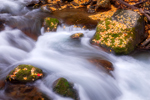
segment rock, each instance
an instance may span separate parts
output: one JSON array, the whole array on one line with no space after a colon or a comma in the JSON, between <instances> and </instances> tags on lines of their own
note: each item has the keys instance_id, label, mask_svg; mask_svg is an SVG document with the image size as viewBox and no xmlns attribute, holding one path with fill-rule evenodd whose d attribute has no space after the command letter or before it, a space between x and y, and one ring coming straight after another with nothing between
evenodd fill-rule
<instances>
[{"instance_id":1,"label":"rock","mask_svg":"<svg viewBox=\"0 0 150 100\"><path fill-rule=\"evenodd\" d=\"M90 62L94 64L98 67L102 67L100 66L104 67L107 71L113 71L114 69L113 64L110 62L106 60L99 59L95 58L91 59L89 59Z\"/></svg>"},{"instance_id":2,"label":"rock","mask_svg":"<svg viewBox=\"0 0 150 100\"><path fill-rule=\"evenodd\" d=\"M65 97L69 97L74 99L75 100L79 100L78 97L77 93L75 89L73 89L73 84L69 83L65 78L60 78L54 82L53 87L53 91L56 93Z\"/></svg>"},{"instance_id":3,"label":"rock","mask_svg":"<svg viewBox=\"0 0 150 100\"><path fill-rule=\"evenodd\" d=\"M5 84L5 81L0 80L0 90L4 88Z\"/></svg>"},{"instance_id":4,"label":"rock","mask_svg":"<svg viewBox=\"0 0 150 100\"><path fill-rule=\"evenodd\" d=\"M88 12L90 13L94 13L96 10L97 12L97 10L99 7L107 9L110 9L111 7L111 5L110 0L91 0L93 1L89 0L92 1L89 3L91 4L87 6ZM96 6L95 4L96 2Z\"/></svg>"},{"instance_id":5,"label":"rock","mask_svg":"<svg viewBox=\"0 0 150 100\"><path fill-rule=\"evenodd\" d=\"M3 25L4 22L0 20L0 31L4 30L4 23Z\"/></svg>"},{"instance_id":6,"label":"rock","mask_svg":"<svg viewBox=\"0 0 150 100\"><path fill-rule=\"evenodd\" d=\"M43 77L43 73L42 70L36 67L29 65L20 65L18 66L7 75L6 80L12 83L26 83L36 81L38 79L39 79Z\"/></svg>"},{"instance_id":7,"label":"rock","mask_svg":"<svg viewBox=\"0 0 150 100\"><path fill-rule=\"evenodd\" d=\"M39 0L39 3L43 4L47 4L49 0Z\"/></svg>"},{"instance_id":8,"label":"rock","mask_svg":"<svg viewBox=\"0 0 150 100\"><path fill-rule=\"evenodd\" d=\"M57 27L59 23L59 21L55 18L48 17L44 19L44 30L45 32L56 31Z\"/></svg>"},{"instance_id":9,"label":"rock","mask_svg":"<svg viewBox=\"0 0 150 100\"><path fill-rule=\"evenodd\" d=\"M5 92L7 96L11 98L11 100L52 100L50 98L41 92L35 87L34 86L30 86L22 84L12 85L13 84L8 84L6 87Z\"/></svg>"},{"instance_id":10,"label":"rock","mask_svg":"<svg viewBox=\"0 0 150 100\"><path fill-rule=\"evenodd\" d=\"M73 0L73 2L74 2L80 6L81 7L88 5L92 2L96 0Z\"/></svg>"},{"instance_id":11,"label":"rock","mask_svg":"<svg viewBox=\"0 0 150 100\"><path fill-rule=\"evenodd\" d=\"M52 13L52 9L49 8L48 5L45 5L41 6L41 11L48 13Z\"/></svg>"},{"instance_id":12,"label":"rock","mask_svg":"<svg viewBox=\"0 0 150 100\"><path fill-rule=\"evenodd\" d=\"M106 48L112 52L112 51L116 54L128 54L132 52L136 47L139 43L141 43L145 37L144 30L144 21L143 16L140 15L136 12L128 10L117 10L112 17L113 18L107 18L103 21L100 21L98 25L97 26L96 32L94 36L91 40L91 43L94 44L98 45L102 47Z\"/></svg>"},{"instance_id":13,"label":"rock","mask_svg":"<svg viewBox=\"0 0 150 100\"><path fill-rule=\"evenodd\" d=\"M97 3L95 8L96 10L100 7L105 8L111 8L110 0L97 0Z\"/></svg>"},{"instance_id":14,"label":"rock","mask_svg":"<svg viewBox=\"0 0 150 100\"><path fill-rule=\"evenodd\" d=\"M79 6L79 4L73 1L71 2L70 3L75 6Z\"/></svg>"},{"instance_id":15,"label":"rock","mask_svg":"<svg viewBox=\"0 0 150 100\"><path fill-rule=\"evenodd\" d=\"M84 34L82 33L76 33L70 36L72 39L78 39L84 36Z\"/></svg>"}]
</instances>

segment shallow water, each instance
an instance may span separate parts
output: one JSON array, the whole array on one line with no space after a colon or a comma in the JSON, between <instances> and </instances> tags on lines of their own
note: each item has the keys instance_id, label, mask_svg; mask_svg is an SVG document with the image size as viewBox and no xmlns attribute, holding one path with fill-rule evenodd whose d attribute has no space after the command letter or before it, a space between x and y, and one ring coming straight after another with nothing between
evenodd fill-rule
<instances>
[{"instance_id":1,"label":"shallow water","mask_svg":"<svg viewBox=\"0 0 150 100\"><path fill-rule=\"evenodd\" d=\"M60 96L56 94L52 91L52 85L55 80L61 77L63 77L75 84L74 88L78 89L80 100L149 100L150 98L150 94L149 96L150 91L149 86L150 88L150 66L149 68L150 60L150 52L143 53L139 53L132 56L116 56L112 54L107 53L89 43L90 39L95 33L95 29L91 30L86 29L76 28L72 25L66 26L65 30L62 26L59 26L56 32L51 32L44 33L42 28L39 30L42 31L38 33L40 35L36 41L24 34L20 28L9 27L8 25L16 23L20 27L22 26L18 22L22 21L28 26L30 21L35 18L32 12L37 12L34 14L39 14L38 10L29 11L25 6L24 1L15 1L15 4L18 5L18 8L11 8L17 12L23 10L21 9L26 9L23 15L13 15L12 10L8 15L4 13L0 15L0 18L5 18L10 24L4 24L5 28L4 30L0 32L0 79L5 79L6 75L15 67L20 64L30 64L37 67L41 68L47 75L41 80L34 83L35 87L36 86L44 92L54 100L71 100L71 98L65 98ZM86 59L92 58L94 57L98 57L112 62L115 70L111 73L113 77L109 75L104 71L98 68L92 64ZM70 35L79 32L83 32L84 36L80 41L70 39ZM7 98L4 94L4 90L0 90L0 99L7 100ZM29 28L33 29L30 33L35 32L36 34L35 30L41 26L35 28L33 24ZM13 0L7 0L9 3L9 5L14 4ZM11 18L16 18L16 20L9 21ZM24 4L24 6L20 5L20 2ZM21 20L25 18L25 21ZM1 4L2 6L5 2ZM36 16L37 20L39 18ZM39 23L34 23L35 24Z\"/></svg>"}]
</instances>

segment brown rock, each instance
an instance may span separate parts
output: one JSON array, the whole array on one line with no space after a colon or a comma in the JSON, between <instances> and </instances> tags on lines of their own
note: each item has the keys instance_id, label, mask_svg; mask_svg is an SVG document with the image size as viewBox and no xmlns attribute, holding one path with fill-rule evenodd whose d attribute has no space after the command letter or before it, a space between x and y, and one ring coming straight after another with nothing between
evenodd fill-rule
<instances>
[{"instance_id":1,"label":"brown rock","mask_svg":"<svg viewBox=\"0 0 150 100\"><path fill-rule=\"evenodd\" d=\"M106 60L99 59L95 58L91 59L89 59L90 62L94 64L98 67L102 67L100 66L104 67L107 71L113 71L114 70L113 65L112 63Z\"/></svg>"},{"instance_id":2,"label":"brown rock","mask_svg":"<svg viewBox=\"0 0 150 100\"><path fill-rule=\"evenodd\" d=\"M84 34L82 33L76 33L70 36L72 39L78 39L84 36Z\"/></svg>"},{"instance_id":3,"label":"brown rock","mask_svg":"<svg viewBox=\"0 0 150 100\"><path fill-rule=\"evenodd\" d=\"M36 87L32 86L25 85L21 84L14 85L10 84L7 84L5 92L7 96L11 97L12 98L14 99L12 100L51 100L51 99L47 97L47 96L40 92L39 91Z\"/></svg>"},{"instance_id":4,"label":"brown rock","mask_svg":"<svg viewBox=\"0 0 150 100\"><path fill-rule=\"evenodd\" d=\"M5 85L5 81L0 80L0 89L3 89Z\"/></svg>"}]
</instances>

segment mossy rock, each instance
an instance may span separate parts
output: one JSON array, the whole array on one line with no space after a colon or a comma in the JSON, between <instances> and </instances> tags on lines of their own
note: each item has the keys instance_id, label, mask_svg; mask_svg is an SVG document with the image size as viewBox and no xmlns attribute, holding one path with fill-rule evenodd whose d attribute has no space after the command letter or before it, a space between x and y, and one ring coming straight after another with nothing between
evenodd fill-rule
<instances>
[{"instance_id":1,"label":"mossy rock","mask_svg":"<svg viewBox=\"0 0 150 100\"><path fill-rule=\"evenodd\" d=\"M43 73L42 70L36 67L29 65L20 65L18 66L7 75L6 80L12 83L24 83L36 81L38 79L42 78L43 77Z\"/></svg>"},{"instance_id":2,"label":"mossy rock","mask_svg":"<svg viewBox=\"0 0 150 100\"><path fill-rule=\"evenodd\" d=\"M128 10L120 10L116 11L112 17L113 18L107 18L103 21L100 21L97 26L96 32L94 36L91 40L91 43L94 44L98 45L102 47L106 48L112 52L112 51L116 54L127 54L131 53L135 49L138 44L142 42L145 37L144 30L144 20L143 16L140 15L136 12L135 12Z\"/></svg>"},{"instance_id":3,"label":"mossy rock","mask_svg":"<svg viewBox=\"0 0 150 100\"><path fill-rule=\"evenodd\" d=\"M5 91L5 93L7 96L8 97L12 98L9 100L51 100L51 98L46 95L40 91L40 90L33 86L21 84L7 84Z\"/></svg>"},{"instance_id":4,"label":"mossy rock","mask_svg":"<svg viewBox=\"0 0 150 100\"><path fill-rule=\"evenodd\" d=\"M44 19L44 30L45 32L56 31L57 27L59 23L59 21L55 18L48 17Z\"/></svg>"},{"instance_id":5,"label":"mossy rock","mask_svg":"<svg viewBox=\"0 0 150 100\"><path fill-rule=\"evenodd\" d=\"M65 78L60 78L54 82L53 87L53 91L56 93L65 97L69 97L74 99L75 100L79 100L78 97L77 92L74 88L73 90L73 84L69 83Z\"/></svg>"},{"instance_id":6,"label":"mossy rock","mask_svg":"<svg viewBox=\"0 0 150 100\"><path fill-rule=\"evenodd\" d=\"M82 33L76 33L70 36L72 39L78 39L84 36L84 34Z\"/></svg>"}]
</instances>

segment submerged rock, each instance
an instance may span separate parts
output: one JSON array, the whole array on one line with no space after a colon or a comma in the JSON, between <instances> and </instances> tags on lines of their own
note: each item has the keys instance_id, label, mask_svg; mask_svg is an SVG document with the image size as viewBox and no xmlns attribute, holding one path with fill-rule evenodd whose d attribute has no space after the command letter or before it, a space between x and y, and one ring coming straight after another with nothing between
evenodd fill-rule
<instances>
[{"instance_id":1,"label":"submerged rock","mask_svg":"<svg viewBox=\"0 0 150 100\"><path fill-rule=\"evenodd\" d=\"M4 30L4 25L3 24L4 22L0 20L0 31Z\"/></svg>"},{"instance_id":2,"label":"submerged rock","mask_svg":"<svg viewBox=\"0 0 150 100\"><path fill-rule=\"evenodd\" d=\"M101 59L93 58L94 59L89 59L90 62L94 64L98 67L102 67L100 66L104 67L107 71L113 71L114 69L113 64L109 61Z\"/></svg>"},{"instance_id":3,"label":"submerged rock","mask_svg":"<svg viewBox=\"0 0 150 100\"><path fill-rule=\"evenodd\" d=\"M20 65L18 66L7 75L6 80L12 83L24 83L36 81L38 79L42 78L43 77L43 73L42 70L36 67L29 65Z\"/></svg>"},{"instance_id":4,"label":"submerged rock","mask_svg":"<svg viewBox=\"0 0 150 100\"><path fill-rule=\"evenodd\" d=\"M25 85L21 84L14 85L10 84L7 84L5 91L6 95L12 99L9 100L52 100L50 98L38 90L36 87L32 86Z\"/></svg>"},{"instance_id":5,"label":"submerged rock","mask_svg":"<svg viewBox=\"0 0 150 100\"><path fill-rule=\"evenodd\" d=\"M0 80L0 90L4 88L5 86L5 81Z\"/></svg>"},{"instance_id":6,"label":"submerged rock","mask_svg":"<svg viewBox=\"0 0 150 100\"><path fill-rule=\"evenodd\" d=\"M114 52L117 54L128 54L132 52L141 41L145 38L144 31L144 21L143 16L140 15L136 12L128 10L119 10L117 11L116 11L112 17L113 18L107 18L103 21L100 21L98 25L97 26L96 32L94 36L91 40L91 43L94 44L95 44L108 49L109 50Z\"/></svg>"},{"instance_id":7,"label":"submerged rock","mask_svg":"<svg viewBox=\"0 0 150 100\"><path fill-rule=\"evenodd\" d=\"M84 36L84 34L82 33L76 33L70 36L72 39L78 39Z\"/></svg>"},{"instance_id":8,"label":"submerged rock","mask_svg":"<svg viewBox=\"0 0 150 100\"><path fill-rule=\"evenodd\" d=\"M64 96L65 97L69 97L74 99L75 100L79 100L78 97L76 90L73 88L73 84L69 83L65 78L60 78L54 82L53 87L53 91L60 95Z\"/></svg>"},{"instance_id":9,"label":"submerged rock","mask_svg":"<svg viewBox=\"0 0 150 100\"><path fill-rule=\"evenodd\" d=\"M44 30L45 32L56 31L57 27L59 23L59 21L55 18L48 17L44 19Z\"/></svg>"}]
</instances>

